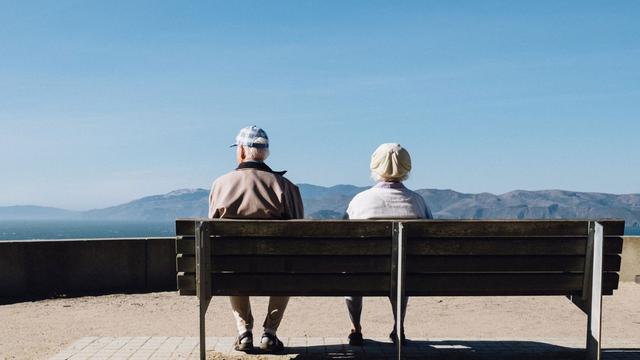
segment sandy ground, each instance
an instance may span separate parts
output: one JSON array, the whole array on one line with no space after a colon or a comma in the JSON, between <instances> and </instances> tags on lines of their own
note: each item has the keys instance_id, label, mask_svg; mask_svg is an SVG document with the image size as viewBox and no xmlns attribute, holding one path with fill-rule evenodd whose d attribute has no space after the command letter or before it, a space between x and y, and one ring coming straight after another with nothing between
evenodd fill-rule
<instances>
[{"instance_id":1,"label":"sandy ground","mask_svg":"<svg viewBox=\"0 0 640 360\"><path fill-rule=\"evenodd\" d=\"M175 291L136 295L110 295L106 296L56 299L0 305L0 359L41 359L56 354L75 340L87 336L198 336L196 297L179 297ZM409 303L405 325L408 338L489 339L580 338L585 336L586 316L565 297L440 297L436 298L412 298ZM347 311L342 298L309 298L299 297L291 299L279 331L280 336L342 337L348 334L350 327ZM637 339L640 348L640 285L633 283L622 283L614 296L605 296L603 328L604 346L607 339ZM363 332L366 337L386 337L392 328L392 317L389 302L384 298L365 298L363 315ZM207 336L235 336L235 326L227 298L214 298L207 314ZM266 310L267 298L252 298L253 311L258 326L262 323ZM255 332L262 330L257 326Z\"/></svg>"}]
</instances>

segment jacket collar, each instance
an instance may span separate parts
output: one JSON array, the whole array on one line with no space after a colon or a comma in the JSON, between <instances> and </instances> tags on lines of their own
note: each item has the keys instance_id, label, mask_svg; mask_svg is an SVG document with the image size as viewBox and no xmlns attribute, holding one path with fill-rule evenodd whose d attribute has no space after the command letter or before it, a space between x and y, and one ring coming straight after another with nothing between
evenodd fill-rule
<instances>
[{"instance_id":1,"label":"jacket collar","mask_svg":"<svg viewBox=\"0 0 640 360\"><path fill-rule=\"evenodd\" d=\"M236 170L247 169L256 169L256 170L269 172L280 176L284 175L287 171L274 171L268 166L263 162L253 161L246 161L241 163L240 163L236 169Z\"/></svg>"}]
</instances>

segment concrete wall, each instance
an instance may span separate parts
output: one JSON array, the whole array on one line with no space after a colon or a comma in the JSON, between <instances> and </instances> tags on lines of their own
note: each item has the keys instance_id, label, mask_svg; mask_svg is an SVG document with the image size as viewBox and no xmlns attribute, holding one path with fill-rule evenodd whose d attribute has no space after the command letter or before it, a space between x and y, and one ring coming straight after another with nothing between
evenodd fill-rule
<instances>
[{"instance_id":1,"label":"concrete wall","mask_svg":"<svg viewBox=\"0 0 640 360\"><path fill-rule=\"evenodd\" d=\"M625 236L623 242L623 249L620 276L620 281L631 282L635 281L640 283L640 236Z\"/></svg>"},{"instance_id":2,"label":"concrete wall","mask_svg":"<svg viewBox=\"0 0 640 360\"><path fill-rule=\"evenodd\" d=\"M38 298L54 296L136 292L176 290L175 238L136 238L129 239L40 240L18 241L0 241L0 298Z\"/></svg>"}]
</instances>

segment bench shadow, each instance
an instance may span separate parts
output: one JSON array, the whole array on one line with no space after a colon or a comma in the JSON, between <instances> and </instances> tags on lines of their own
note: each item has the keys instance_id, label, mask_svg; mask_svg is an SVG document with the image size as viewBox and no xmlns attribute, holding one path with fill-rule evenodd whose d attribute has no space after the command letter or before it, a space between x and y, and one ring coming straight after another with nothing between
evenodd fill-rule
<instances>
[{"instance_id":1,"label":"bench shadow","mask_svg":"<svg viewBox=\"0 0 640 360\"><path fill-rule=\"evenodd\" d=\"M585 360L585 349L560 346L541 342L527 341L451 341L408 341L403 348L403 357L407 359L424 359L447 360L451 359L468 360L504 360L508 359L541 360L547 359L556 360ZM395 359L395 346L388 342L382 342L366 339L363 347L344 345L299 346L287 347L284 354L290 359L303 360ZM640 348L610 348L602 350L602 359L635 359L640 360Z\"/></svg>"}]
</instances>

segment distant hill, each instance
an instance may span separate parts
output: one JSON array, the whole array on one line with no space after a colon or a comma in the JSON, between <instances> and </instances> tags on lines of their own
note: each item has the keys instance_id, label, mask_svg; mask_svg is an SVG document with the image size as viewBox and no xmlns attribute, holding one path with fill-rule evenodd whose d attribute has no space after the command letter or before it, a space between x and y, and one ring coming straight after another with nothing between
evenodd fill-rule
<instances>
[{"instance_id":1,"label":"distant hill","mask_svg":"<svg viewBox=\"0 0 640 360\"><path fill-rule=\"evenodd\" d=\"M366 187L358 187L351 185L338 185L330 187L325 187L307 184L298 184L304 204L306 217L317 219L338 219L342 218L349 202L356 194L366 189Z\"/></svg>"},{"instance_id":2,"label":"distant hill","mask_svg":"<svg viewBox=\"0 0 640 360\"><path fill-rule=\"evenodd\" d=\"M549 219L572 218L624 218L628 226L640 231L640 194L619 195L602 193L590 193L559 190L526 191L518 190L499 195L487 193L472 194L462 193L451 190L427 189L420 189L416 191L423 196L436 218L451 219L525 219L538 218ZM29 219L71 219L153 221L172 221L178 217L202 217L207 215L208 189L181 189L162 195L149 196L116 206L82 212L77 212L60 209L32 206L22 206L0 207L0 220ZM341 218L349 202L354 195L367 188L350 185L341 185L326 187L307 184L299 184L307 218L321 219Z\"/></svg>"},{"instance_id":3,"label":"distant hill","mask_svg":"<svg viewBox=\"0 0 640 360\"><path fill-rule=\"evenodd\" d=\"M627 226L640 228L640 194L615 195L611 194L578 192L559 190L526 191L518 190L499 195L494 195L489 193L471 194L460 193L450 190L421 189L416 191L425 198L436 218L453 219L551 219L592 218L625 218Z\"/></svg>"},{"instance_id":4,"label":"distant hill","mask_svg":"<svg viewBox=\"0 0 640 360\"><path fill-rule=\"evenodd\" d=\"M77 219L81 217L83 213L79 212L73 211L50 207L37 206L31 205L19 205L17 206L0 207L0 220L23 220L27 219L36 220L58 220Z\"/></svg>"},{"instance_id":5,"label":"distant hill","mask_svg":"<svg viewBox=\"0 0 640 360\"><path fill-rule=\"evenodd\" d=\"M204 189L181 189L162 195L157 195L145 197L123 204L111 207L86 211L83 215L87 218L92 219L117 220L158 221L172 221L179 217L206 217L208 212L208 199L209 191Z\"/></svg>"}]
</instances>

